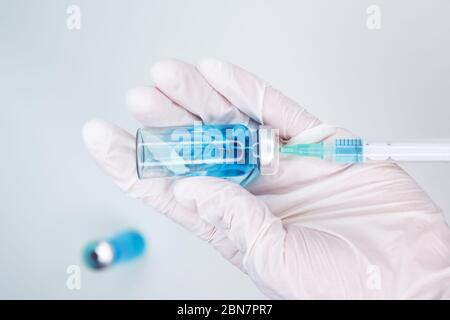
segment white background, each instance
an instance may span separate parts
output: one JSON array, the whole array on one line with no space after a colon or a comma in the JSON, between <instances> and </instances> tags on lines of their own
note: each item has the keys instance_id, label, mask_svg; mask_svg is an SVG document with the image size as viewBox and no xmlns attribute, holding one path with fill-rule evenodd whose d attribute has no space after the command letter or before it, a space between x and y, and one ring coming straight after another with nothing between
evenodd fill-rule
<instances>
[{"instance_id":1,"label":"white background","mask_svg":"<svg viewBox=\"0 0 450 320\"><path fill-rule=\"evenodd\" d=\"M443 0L424 1L334 0L296 1L204 1L111 1L101 0L44 1L2 0L0 6L0 175L0 298L264 298L245 275L229 264L209 246L140 202L125 197L98 168L83 146L80 131L84 122L93 117L106 118L134 132L138 125L126 111L124 97L129 88L150 82L150 66L160 59L174 57L194 63L203 57L214 57L234 62L266 79L326 122L342 125L365 137L372 139L429 138L450 137L450 18L450 2ZM150 250L143 260L96 274L81 266L81 289L72 291L66 288L66 268L71 264L81 265L81 250L86 241L113 234L128 227L139 228L147 238ZM450 214L450 164L411 164L405 167L444 210ZM72 3L81 8L81 30L71 31L66 28L66 9ZM368 30L366 9L371 3L381 7L381 30Z\"/></svg>"}]
</instances>

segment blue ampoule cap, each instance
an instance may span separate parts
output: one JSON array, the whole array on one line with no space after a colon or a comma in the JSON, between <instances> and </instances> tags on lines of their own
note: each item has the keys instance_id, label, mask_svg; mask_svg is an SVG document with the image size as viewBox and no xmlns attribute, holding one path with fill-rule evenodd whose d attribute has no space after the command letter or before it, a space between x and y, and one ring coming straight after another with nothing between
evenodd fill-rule
<instances>
[{"instance_id":1,"label":"blue ampoule cap","mask_svg":"<svg viewBox=\"0 0 450 320\"><path fill-rule=\"evenodd\" d=\"M103 269L116 264L133 260L143 255L146 247L145 240L139 232L132 230L127 230L129 231L122 232L114 236L104 240L93 241L87 244L83 252L83 259L85 263L89 268L98 270Z\"/></svg>"}]
</instances>

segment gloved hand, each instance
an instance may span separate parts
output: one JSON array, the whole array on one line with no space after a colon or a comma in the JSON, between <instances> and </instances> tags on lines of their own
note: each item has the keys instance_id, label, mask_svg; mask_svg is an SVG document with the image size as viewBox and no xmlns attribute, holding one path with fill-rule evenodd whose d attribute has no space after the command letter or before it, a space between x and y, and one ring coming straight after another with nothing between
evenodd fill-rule
<instances>
[{"instance_id":1,"label":"gloved hand","mask_svg":"<svg viewBox=\"0 0 450 320\"><path fill-rule=\"evenodd\" d=\"M116 184L130 196L139 198L210 243L227 259L246 273L263 292L274 298L450 298L450 229L446 224L441 211L415 182L397 165L385 162L371 164L342 166L315 159L307 159L294 156L282 156L278 173L273 176L261 176L246 189L234 183L212 177L198 177L170 180L165 178L138 180L135 165L135 140L132 135L113 125L98 119L87 123L83 130L84 140L91 154ZM338 136L347 138L351 133L343 129L323 124L303 108L257 77L231 64L214 60L201 61L196 67L176 60L157 62L152 69L152 76L156 86L138 87L128 94L127 103L133 115L145 126L156 127L190 124L200 120L206 123L248 123L250 118L279 129L281 139L288 143L312 143Z\"/></svg>"}]
</instances>

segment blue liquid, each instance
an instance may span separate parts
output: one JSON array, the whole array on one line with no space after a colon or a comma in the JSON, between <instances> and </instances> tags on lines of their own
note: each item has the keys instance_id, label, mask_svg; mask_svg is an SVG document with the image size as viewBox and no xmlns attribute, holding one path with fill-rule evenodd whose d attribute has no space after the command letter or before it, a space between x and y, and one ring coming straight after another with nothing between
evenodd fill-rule
<instances>
[{"instance_id":1,"label":"blue liquid","mask_svg":"<svg viewBox=\"0 0 450 320\"><path fill-rule=\"evenodd\" d=\"M350 163L361 163L364 161L363 152L363 143L362 139L354 138L347 139L336 139L335 144L335 160L337 163L341 163L345 164Z\"/></svg>"},{"instance_id":2,"label":"blue liquid","mask_svg":"<svg viewBox=\"0 0 450 320\"><path fill-rule=\"evenodd\" d=\"M240 124L222 124L220 125L204 125L154 129L140 129L137 134L137 164L138 174L140 178L184 176L209 176L227 179L242 185L247 185L260 174L258 159L257 131Z\"/></svg>"}]
</instances>

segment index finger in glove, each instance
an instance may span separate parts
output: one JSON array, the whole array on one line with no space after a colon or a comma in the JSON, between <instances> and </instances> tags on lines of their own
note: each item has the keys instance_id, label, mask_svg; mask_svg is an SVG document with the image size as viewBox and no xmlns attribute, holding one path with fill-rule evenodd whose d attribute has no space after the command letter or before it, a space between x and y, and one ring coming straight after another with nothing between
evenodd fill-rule
<instances>
[{"instance_id":1,"label":"index finger in glove","mask_svg":"<svg viewBox=\"0 0 450 320\"><path fill-rule=\"evenodd\" d=\"M280 130L281 137L289 139L305 130L316 126L321 123L317 118L309 113L302 107L279 91L271 87L267 82L244 70L239 67L226 62L213 59L208 59L200 62L196 67L213 88L214 88L244 113L256 121L262 123L270 125Z\"/></svg>"}]
</instances>

